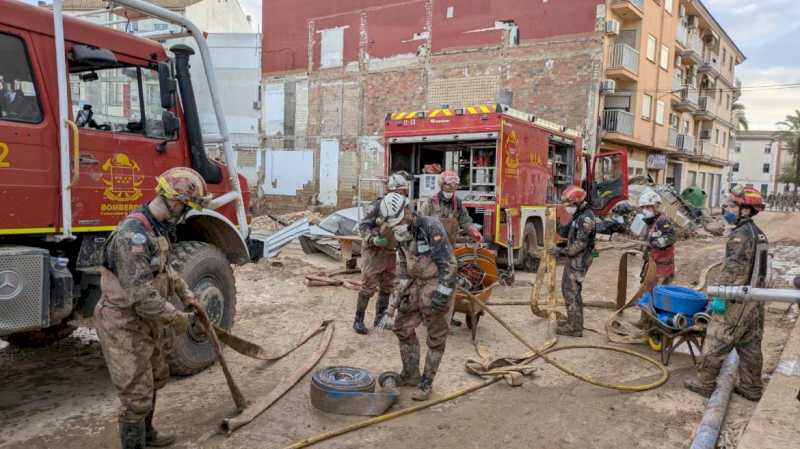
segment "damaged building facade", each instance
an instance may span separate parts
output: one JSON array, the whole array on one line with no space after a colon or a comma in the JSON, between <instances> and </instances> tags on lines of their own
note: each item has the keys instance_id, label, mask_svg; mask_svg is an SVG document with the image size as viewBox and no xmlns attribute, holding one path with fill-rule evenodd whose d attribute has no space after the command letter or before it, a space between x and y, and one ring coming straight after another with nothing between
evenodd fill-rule
<instances>
[{"instance_id":1,"label":"damaged building facade","mask_svg":"<svg viewBox=\"0 0 800 449\"><path fill-rule=\"evenodd\" d=\"M582 131L585 150L593 152L598 148L627 148L634 169L647 167L647 160L668 161L650 171L659 182L675 181L667 172L678 164L682 179L688 179L691 161L696 172L720 173L724 164L723 143L707 145L699 139L701 152L712 151L711 157L695 157L695 142L688 151L676 145L684 118L691 123L686 135L704 133L709 124L695 121L693 109L684 110L673 124L672 105L682 98L669 92L685 64L679 55L681 13L687 16L682 3L695 4L699 1L611 0L572 0L532 2L455 0L439 1L348 0L337 2L313 2L299 9L290 0L276 0L263 13L261 116L262 173L259 188L272 209L299 209L315 204L337 207L354 206L361 178L363 192L376 186L366 181L384 174L383 124L387 114L505 103L539 117ZM665 62L654 63L655 69L648 68L650 41L652 29L667 30L656 34L659 42L669 43ZM688 69L693 78L681 78L678 89L699 86L686 95L698 96L702 76ZM641 92L648 89L659 92L664 88L666 95L652 93L647 115ZM737 64L742 58L729 43L729 51ZM701 44L698 67L706 56ZM696 20L694 26L711 22Z\"/></svg>"}]
</instances>

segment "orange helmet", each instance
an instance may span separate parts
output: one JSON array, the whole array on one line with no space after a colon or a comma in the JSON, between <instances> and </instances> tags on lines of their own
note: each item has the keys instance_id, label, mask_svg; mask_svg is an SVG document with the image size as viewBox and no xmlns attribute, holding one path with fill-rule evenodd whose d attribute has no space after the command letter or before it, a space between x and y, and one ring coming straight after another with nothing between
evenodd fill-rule
<instances>
[{"instance_id":1,"label":"orange helmet","mask_svg":"<svg viewBox=\"0 0 800 449\"><path fill-rule=\"evenodd\" d=\"M572 204L579 204L583 202L586 198L587 194L585 190L579 187L574 185L569 185L563 192L561 197L563 202L568 202Z\"/></svg>"},{"instance_id":2,"label":"orange helmet","mask_svg":"<svg viewBox=\"0 0 800 449\"><path fill-rule=\"evenodd\" d=\"M752 187L735 186L731 190L729 200L739 206L749 206L758 211L764 210L765 208L763 197L759 191Z\"/></svg>"},{"instance_id":3,"label":"orange helmet","mask_svg":"<svg viewBox=\"0 0 800 449\"><path fill-rule=\"evenodd\" d=\"M457 187L460 183L459 176L455 172L451 171L443 171L439 176L438 181L440 186L449 185L453 185Z\"/></svg>"},{"instance_id":4,"label":"orange helmet","mask_svg":"<svg viewBox=\"0 0 800 449\"><path fill-rule=\"evenodd\" d=\"M207 187L206 183L200 174L191 168L183 167L174 167L161 174L157 179L157 185L156 190L157 194L167 199L179 201L194 209L201 209L209 203L211 196L207 194Z\"/></svg>"}]
</instances>

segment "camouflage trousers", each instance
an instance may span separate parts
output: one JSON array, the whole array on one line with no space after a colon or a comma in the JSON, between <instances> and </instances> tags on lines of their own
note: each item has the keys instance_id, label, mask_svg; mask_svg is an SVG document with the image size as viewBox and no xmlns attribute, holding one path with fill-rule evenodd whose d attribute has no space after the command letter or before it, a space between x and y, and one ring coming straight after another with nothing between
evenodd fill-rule
<instances>
[{"instance_id":1,"label":"camouflage trousers","mask_svg":"<svg viewBox=\"0 0 800 449\"><path fill-rule=\"evenodd\" d=\"M432 296L438 285L438 278L424 280L416 279L408 289L408 297L401 301L398 308L393 330L401 345L419 345L415 329L423 322L427 332L427 345L429 349L443 351L449 331L450 318L455 303L451 296L446 311L435 313L430 307Z\"/></svg>"},{"instance_id":2,"label":"camouflage trousers","mask_svg":"<svg viewBox=\"0 0 800 449\"><path fill-rule=\"evenodd\" d=\"M365 249L362 253L362 286L360 292L360 296L364 296L370 298L378 291L387 295L391 294L394 286L396 263L396 255L394 251L373 247Z\"/></svg>"},{"instance_id":3,"label":"camouflage trousers","mask_svg":"<svg viewBox=\"0 0 800 449\"><path fill-rule=\"evenodd\" d=\"M567 312L567 323L571 329L583 331L583 306L581 292L582 294L582 285L585 278L586 272L573 269L568 263L564 269L561 288Z\"/></svg>"},{"instance_id":4,"label":"camouflage trousers","mask_svg":"<svg viewBox=\"0 0 800 449\"><path fill-rule=\"evenodd\" d=\"M764 305L753 303L736 303L728 302L724 315L713 315L712 320L708 327L703 350L703 356L698 368L697 377L704 386L711 390L715 387L716 380L724 360L729 352L735 348L739 356L739 365L738 369L740 389L755 396L760 396L763 388L763 383L761 379L763 359L761 347L764 325Z\"/></svg>"},{"instance_id":5,"label":"camouflage trousers","mask_svg":"<svg viewBox=\"0 0 800 449\"><path fill-rule=\"evenodd\" d=\"M95 308L94 320L106 363L114 386L121 402L120 418L136 421L145 418L152 408L155 391L164 387L169 377L169 368L166 357L169 352L172 340L172 331L162 324L145 321L129 308L120 308L105 304L102 299Z\"/></svg>"}]
</instances>

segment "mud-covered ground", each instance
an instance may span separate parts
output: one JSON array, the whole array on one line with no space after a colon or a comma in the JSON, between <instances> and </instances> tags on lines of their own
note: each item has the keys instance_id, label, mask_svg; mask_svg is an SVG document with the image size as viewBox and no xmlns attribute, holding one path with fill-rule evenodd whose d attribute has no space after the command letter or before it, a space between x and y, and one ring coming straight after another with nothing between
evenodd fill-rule
<instances>
[{"instance_id":1,"label":"mud-covered ground","mask_svg":"<svg viewBox=\"0 0 800 449\"><path fill-rule=\"evenodd\" d=\"M502 382L429 409L318 444L319 448L475 448L496 447L686 448L706 404L704 399L682 388L683 380L694 371L689 354L676 353L669 366L670 379L662 388L642 393L623 393L589 386L540 361L536 373L519 387L511 387ZM35 350L0 349L0 447L12 449L76 449L117 447L116 400L94 332L83 327L68 338L48 348ZM336 269L338 265L321 255L305 256L294 243L277 259L237 268L238 306L235 333L274 349L289 346L317 319L335 319L334 339L320 365L354 365L378 372L400 366L395 336L389 332L358 336L351 329L356 292L340 287L305 287L303 274ZM308 399L308 376L255 421L228 437L214 433L220 421L234 411L220 368L216 366L191 378L175 378L159 394L157 425L179 435L178 448L282 448L306 437L357 422L363 418L325 414L313 408ZM658 371L640 362L616 354L588 349L555 353L552 357L569 367L608 383L645 383L655 381ZM298 368L314 351L319 337L286 358L271 365L247 359L231 351L226 352L233 374L249 399L265 396L278 382ZM800 239L797 232L800 214L764 213L758 219L774 246L777 287L799 273ZM467 328L453 328L435 388L436 397L480 381L464 371L464 360L475 355ZM677 254L678 283L688 285L696 281L701 270L722 257L724 238L680 241ZM766 379L774 369L783 344L796 318L796 310L778 304L769 306L764 344ZM619 250L603 251L590 271L583 293L586 301L614 301ZM527 351L488 316L479 325L479 342L496 355L519 355ZM535 344L543 343L547 323L532 316L527 307L498 307L499 314ZM754 404L734 395L720 447L732 448L754 409ZM603 328L610 310L586 308L586 327L598 332L586 331L583 339L561 338L560 344L586 343L607 344ZM518 286L497 288L492 299L524 300L530 297L530 274L518 272ZM638 261L629 269L629 292L638 285ZM410 390L403 390L399 408L411 405ZM636 345L628 348L656 357L646 346Z\"/></svg>"}]
</instances>

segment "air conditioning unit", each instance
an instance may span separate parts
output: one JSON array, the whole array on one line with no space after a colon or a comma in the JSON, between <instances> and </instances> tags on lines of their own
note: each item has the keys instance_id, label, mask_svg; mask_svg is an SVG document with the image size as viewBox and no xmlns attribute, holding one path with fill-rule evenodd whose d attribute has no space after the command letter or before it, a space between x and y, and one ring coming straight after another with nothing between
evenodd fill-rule
<instances>
[{"instance_id":1,"label":"air conditioning unit","mask_svg":"<svg viewBox=\"0 0 800 449\"><path fill-rule=\"evenodd\" d=\"M611 79L606 79L601 81L600 91L604 94L614 94L615 92L616 83L615 80Z\"/></svg>"},{"instance_id":2,"label":"air conditioning unit","mask_svg":"<svg viewBox=\"0 0 800 449\"><path fill-rule=\"evenodd\" d=\"M680 4L679 7L679 17L681 17L682 18L686 16L686 9L684 4Z\"/></svg>"},{"instance_id":3,"label":"air conditioning unit","mask_svg":"<svg viewBox=\"0 0 800 449\"><path fill-rule=\"evenodd\" d=\"M709 129L702 129L700 133L700 139L703 140L710 140L711 136L711 130Z\"/></svg>"},{"instance_id":4,"label":"air conditioning unit","mask_svg":"<svg viewBox=\"0 0 800 449\"><path fill-rule=\"evenodd\" d=\"M689 15L687 18L687 27L690 28L694 28L698 27L698 17L695 15Z\"/></svg>"},{"instance_id":5,"label":"air conditioning unit","mask_svg":"<svg viewBox=\"0 0 800 449\"><path fill-rule=\"evenodd\" d=\"M620 22L614 19L608 19L606 23L606 34L613 35L618 35L620 31Z\"/></svg>"}]
</instances>

